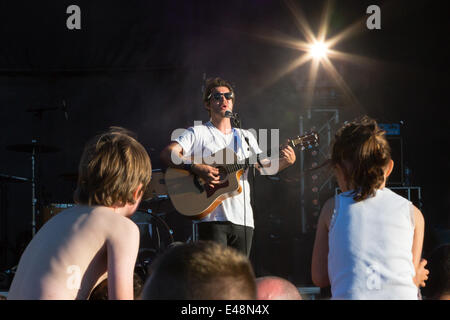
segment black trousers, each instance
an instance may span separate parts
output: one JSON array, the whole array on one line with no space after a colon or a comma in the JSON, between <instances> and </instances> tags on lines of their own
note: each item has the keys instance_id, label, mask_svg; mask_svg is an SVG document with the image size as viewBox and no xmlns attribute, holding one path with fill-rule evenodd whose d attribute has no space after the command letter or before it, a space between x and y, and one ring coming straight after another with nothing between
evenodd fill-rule
<instances>
[{"instance_id":1,"label":"black trousers","mask_svg":"<svg viewBox=\"0 0 450 320\"><path fill-rule=\"evenodd\" d=\"M244 254L249 258L253 236L253 228L247 226L237 225L230 222L220 221L216 221L212 222L206 222L198 223L198 240L210 240L218 242L222 244L236 249Z\"/></svg>"}]
</instances>

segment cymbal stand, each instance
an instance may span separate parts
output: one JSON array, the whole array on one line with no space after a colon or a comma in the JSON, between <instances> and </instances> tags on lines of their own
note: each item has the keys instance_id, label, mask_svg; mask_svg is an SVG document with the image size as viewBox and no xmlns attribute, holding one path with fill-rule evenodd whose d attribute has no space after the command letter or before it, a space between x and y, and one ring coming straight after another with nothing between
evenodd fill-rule
<instances>
[{"instance_id":1,"label":"cymbal stand","mask_svg":"<svg viewBox=\"0 0 450 320\"><path fill-rule=\"evenodd\" d=\"M36 134L36 131L40 132L41 127L39 127L39 130L36 130L35 125L37 125L32 120L32 140L31 142L33 146L31 156L31 192L32 220L31 226L32 228L32 237L34 237L36 233L36 225L37 205L38 201L36 193L37 185L36 165L37 163L37 151L36 146L39 142L37 137L41 135ZM51 107L41 106L37 108L30 108L25 111L30 112L35 116L31 119L37 118L40 124L43 117L43 113L46 111L58 110L58 107Z\"/></svg>"},{"instance_id":2,"label":"cymbal stand","mask_svg":"<svg viewBox=\"0 0 450 320\"><path fill-rule=\"evenodd\" d=\"M32 143L33 145L31 159L31 165L32 175L31 179L32 191L32 237L34 237L36 233L36 209L38 200L36 194L36 187L37 183L36 174L36 166L37 160L36 158L37 154L36 145L39 143L35 135L36 134L34 126L36 124L32 121ZM32 119L33 121L34 117L39 118L39 122L42 120L44 111L48 111L63 110L66 120L68 120L67 106L65 100L62 100L62 106L51 106L41 105L35 108L28 108L25 112L31 112L34 116Z\"/></svg>"}]
</instances>

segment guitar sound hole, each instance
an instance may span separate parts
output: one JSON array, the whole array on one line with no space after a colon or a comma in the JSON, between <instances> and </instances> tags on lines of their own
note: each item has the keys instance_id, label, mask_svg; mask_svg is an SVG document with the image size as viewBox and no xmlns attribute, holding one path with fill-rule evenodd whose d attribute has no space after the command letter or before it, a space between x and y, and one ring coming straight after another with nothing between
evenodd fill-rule
<instances>
[{"instance_id":1,"label":"guitar sound hole","mask_svg":"<svg viewBox=\"0 0 450 320\"><path fill-rule=\"evenodd\" d=\"M220 181L224 181L227 177L227 173L224 167L217 167L219 170Z\"/></svg>"}]
</instances>

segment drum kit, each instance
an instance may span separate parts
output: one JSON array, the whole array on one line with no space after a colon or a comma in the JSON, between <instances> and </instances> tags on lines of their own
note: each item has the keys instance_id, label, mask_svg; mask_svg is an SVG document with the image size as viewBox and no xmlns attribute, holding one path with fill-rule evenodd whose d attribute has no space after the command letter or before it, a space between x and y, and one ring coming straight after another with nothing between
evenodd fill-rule
<instances>
[{"instance_id":1,"label":"drum kit","mask_svg":"<svg viewBox=\"0 0 450 320\"><path fill-rule=\"evenodd\" d=\"M16 152L27 153L31 155L31 178L27 178L12 176L7 175L3 174L4 177L7 177L7 182L27 182L31 183L31 197L32 219L31 223L32 231L33 238L37 230L37 225L36 221L37 215L37 207L38 201L36 194L36 188L38 180L36 172L37 159L40 154L45 153L53 153L61 151L59 148L38 143L37 140L33 139L30 144L20 144L10 145L6 146L6 150Z\"/></svg>"},{"instance_id":2,"label":"drum kit","mask_svg":"<svg viewBox=\"0 0 450 320\"><path fill-rule=\"evenodd\" d=\"M142 202L132 219L138 226L141 234L141 242L136 266L136 270L144 280L146 278L148 266L155 257L174 242L173 231L165 221L164 216L169 212L174 210L169 200L164 182L164 173L159 169L153 169L150 187L150 198ZM61 151L60 148L40 143L37 139L32 139L30 143L8 145L5 149L12 152L27 153L30 157L31 177L21 177L0 172L1 201L0 214L0 245L8 244L7 233L7 216L6 211L7 207L6 190L9 183L30 183L31 199L31 239L35 236L36 232L49 220L62 211L75 205L71 203L62 203L56 202L44 203L40 201L37 190L39 175L37 174L38 162L41 154L53 154ZM58 176L65 181L76 182L78 178L77 173L63 173ZM59 107L30 109L26 110L41 116L43 111L60 109ZM2 249L0 258L6 263L6 251ZM1 274L9 274L14 273L14 267ZM65 109L66 116L67 120L67 109Z\"/></svg>"},{"instance_id":3,"label":"drum kit","mask_svg":"<svg viewBox=\"0 0 450 320\"><path fill-rule=\"evenodd\" d=\"M173 236L174 232L169 226L164 218L166 214L174 210L169 200L164 182L164 173L159 168L152 170L152 179L149 186L150 190L150 198L142 201L138 209L130 219L138 226L140 233L140 245L135 268L135 275L140 277L144 281L148 277L150 265L159 254L172 245L175 241ZM37 211L37 206L38 202L35 191L36 185L36 178L33 174L31 179L27 178L9 175L0 173L0 185L4 186L9 183L31 183L32 195L32 217L33 237L40 227L53 217L64 210L76 205L72 203L52 203L42 206L41 210ZM6 147L8 150L20 152L29 152L32 154L38 150L41 152L57 152L55 147L41 145L33 151L31 145L15 145ZM0 274L0 283L2 277L9 275L11 282L17 266L13 267ZM77 181L77 174L63 174L59 176L68 181ZM6 236L7 221L0 221L0 222L3 229L1 234ZM36 211L40 214L40 223L36 223L37 219ZM2 207L2 220L6 213ZM6 243L8 239L0 239ZM6 203L2 199L2 204ZM2 195L6 194L2 191Z\"/></svg>"},{"instance_id":4,"label":"drum kit","mask_svg":"<svg viewBox=\"0 0 450 320\"><path fill-rule=\"evenodd\" d=\"M30 183L31 187L31 224L32 236L33 238L37 230L37 224L38 202L36 190L37 183L38 181L36 171L36 164L38 156L43 153L54 153L60 151L58 147L49 146L38 143L36 139L32 139L31 143L27 144L15 144L6 146L6 150L16 152L26 153L30 154L31 164L31 178L22 177L1 173L0 174L0 180L2 199L1 198L2 206L0 212L1 236L0 240L3 245L1 260L6 264L7 256L7 251L5 248L9 247L7 236L7 226L8 228L6 208L7 209L6 189L8 184L15 183ZM15 267L13 267L2 274L6 275L14 273ZM43 208L43 212L45 213L47 208Z\"/></svg>"}]
</instances>

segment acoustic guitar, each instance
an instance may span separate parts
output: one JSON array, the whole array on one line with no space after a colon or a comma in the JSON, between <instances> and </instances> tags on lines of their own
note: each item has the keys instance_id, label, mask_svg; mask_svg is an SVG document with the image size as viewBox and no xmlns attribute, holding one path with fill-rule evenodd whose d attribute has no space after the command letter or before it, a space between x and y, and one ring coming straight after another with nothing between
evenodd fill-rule
<instances>
[{"instance_id":1,"label":"acoustic guitar","mask_svg":"<svg viewBox=\"0 0 450 320\"><path fill-rule=\"evenodd\" d=\"M219 169L220 181L212 187L202 179L188 171L183 169L169 167L165 174L165 182L170 199L175 208L180 214L193 219L202 219L214 210L223 200L236 195L242 192L242 187L240 183L241 176L248 167L253 166L249 163L249 159L238 161L236 153L232 149L225 148L206 158L203 159L203 163L210 165ZM318 137L317 133L313 132L288 140L291 147L304 149L310 147L318 145Z\"/></svg>"}]
</instances>

